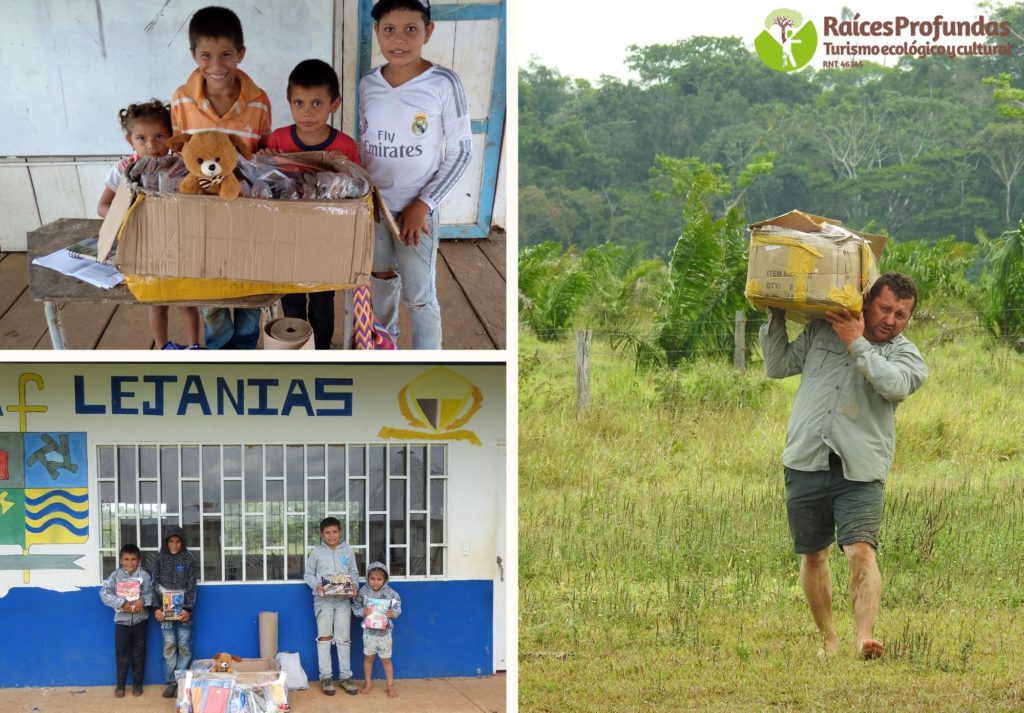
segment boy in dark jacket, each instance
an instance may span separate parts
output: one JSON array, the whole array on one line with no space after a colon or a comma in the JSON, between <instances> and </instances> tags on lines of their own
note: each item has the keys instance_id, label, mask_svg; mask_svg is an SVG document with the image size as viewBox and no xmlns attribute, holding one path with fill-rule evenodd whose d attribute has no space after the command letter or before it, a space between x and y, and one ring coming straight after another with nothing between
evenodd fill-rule
<instances>
[{"instance_id":1,"label":"boy in dark jacket","mask_svg":"<svg viewBox=\"0 0 1024 713\"><path fill-rule=\"evenodd\" d=\"M175 697L177 692L175 670L188 670L192 656L193 624L192 612L196 597L198 574L198 566L195 559L184 543L183 532L180 527L170 526L164 532L164 543L157 558L152 574L158 603L165 599L164 594L168 592L183 592L180 615L174 610L158 606L155 611L155 617L160 624L163 641L164 669L167 686L162 695L167 698Z\"/></svg>"}]
</instances>

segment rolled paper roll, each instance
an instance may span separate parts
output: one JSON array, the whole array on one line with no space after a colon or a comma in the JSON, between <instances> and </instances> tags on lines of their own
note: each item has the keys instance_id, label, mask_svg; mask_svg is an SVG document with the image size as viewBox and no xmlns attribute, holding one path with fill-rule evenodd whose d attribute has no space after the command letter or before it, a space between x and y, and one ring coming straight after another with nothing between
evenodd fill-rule
<instances>
[{"instance_id":1,"label":"rolled paper roll","mask_svg":"<svg viewBox=\"0 0 1024 713\"><path fill-rule=\"evenodd\" d=\"M260 659L275 659L278 652L278 612L263 611L258 613Z\"/></svg>"},{"instance_id":2,"label":"rolled paper roll","mask_svg":"<svg viewBox=\"0 0 1024 713\"><path fill-rule=\"evenodd\" d=\"M314 348L313 332L309 323L301 319L284 317L270 321L264 327L264 349L280 349L293 350Z\"/></svg>"}]
</instances>

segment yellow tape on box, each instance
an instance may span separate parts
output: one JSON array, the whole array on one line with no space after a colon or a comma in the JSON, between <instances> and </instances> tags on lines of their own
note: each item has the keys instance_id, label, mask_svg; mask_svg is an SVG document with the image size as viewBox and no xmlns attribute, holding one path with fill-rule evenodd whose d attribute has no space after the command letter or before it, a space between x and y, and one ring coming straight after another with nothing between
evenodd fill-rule
<instances>
[{"instance_id":1,"label":"yellow tape on box","mask_svg":"<svg viewBox=\"0 0 1024 713\"><path fill-rule=\"evenodd\" d=\"M751 225L751 240L745 296L758 308L776 307L786 310L789 316L802 320L822 318L826 310L836 311L845 308L857 314L863 307L863 294L878 275L877 258L884 247L885 238L858 233L838 227L835 221L794 211L778 218Z\"/></svg>"},{"instance_id":2,"label":"yellow tape on box","mask_svg":"<svg viewBox=\"0 0 1024 713\"><path fill-rule=\"evenodd\" d=\"M349 289L357 286L351 283L341 284L314 284L239 281L223 279L181 278L125 275L125 281L128 288L140 302L161 302L216 300L259 295L299 293Z\"/></svg>"}]
</instances>

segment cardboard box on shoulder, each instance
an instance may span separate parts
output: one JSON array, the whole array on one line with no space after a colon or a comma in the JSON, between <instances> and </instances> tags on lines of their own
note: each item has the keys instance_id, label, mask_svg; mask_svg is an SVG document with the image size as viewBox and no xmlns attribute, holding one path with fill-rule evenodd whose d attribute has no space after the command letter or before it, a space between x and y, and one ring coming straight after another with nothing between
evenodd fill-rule
<instances>
[{"instance_id":1,"label":"cardboard box on shoulder","mask_svg":"<svg viewBox=\"0 0 1024 713\"><path fill-rule=\"evenodd\" d=\"M782 216L750 224L751 239L745 295L754 306L763 309L774 307L786 310L788 317L803 321L824 318L824 311L840 311L844 308L855 314L863 309L863 296L879 275L878 266L887 238L844 228L839 221L794 210Z\"/></svg>"},{"instance_id":2,"label":"cardboard box on shoulder","mask_svg":"<svg viewBox=\"0 0 1024 713\"><path fill-rule=\"evenodd\" d=\"M134 295L142 301L219 299L253 295L343 289L369 284L375 235L375 214L397 235L397 227L375 187L366 197L340 200L273 200L241 197L229 202L217 196L135 191L124 180L102 225L98 246L101 261L117 239L116 264ZM342 163L352 166L341 154L330 152L308 152L287 155L317 164L330 171Z\"/></svg>"}]
</instances>

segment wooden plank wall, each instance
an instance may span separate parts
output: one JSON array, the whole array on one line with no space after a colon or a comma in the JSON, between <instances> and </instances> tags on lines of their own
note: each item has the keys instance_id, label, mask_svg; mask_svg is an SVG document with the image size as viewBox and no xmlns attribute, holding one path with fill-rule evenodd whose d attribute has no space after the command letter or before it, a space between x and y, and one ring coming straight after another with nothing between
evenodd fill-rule
<instances>
[{"instance_id":1,"label":"wooden plank wall","mask_svg":"<svg viewBox=\"0 0 1024 713\"><path fill-rule=\"evenodd\" d=\"M103 181L110 167L119 157L35 157L0 159L0 203L6 219L0 223L0 252L25 251L27 232L60 218L97 218L96 206L103 187Z\"/></svg>"}]
</instances>

